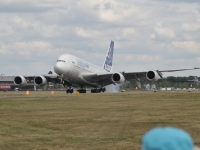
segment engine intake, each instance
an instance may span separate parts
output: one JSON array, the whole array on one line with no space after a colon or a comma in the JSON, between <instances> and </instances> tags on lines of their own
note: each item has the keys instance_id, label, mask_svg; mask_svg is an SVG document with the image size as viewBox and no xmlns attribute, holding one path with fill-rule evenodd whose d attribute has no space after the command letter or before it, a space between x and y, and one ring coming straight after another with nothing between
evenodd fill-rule
<instances>
[{"instance_id":1,"label":"engine intake","mask_svg":"<svg viewBox=\"0 0 200 150\"><path fill-rule=\"evenodd\" d=\"M151 81L156 81L161 78L157 72L155 71L148 71L146 75L146 78Z\"/></svg>"},{"instance_id":2,"label":"engine intake","mask_svg":"<svg viewBox=\"0 0 200 150\"><path fill-rule=\"evenodd\" d=\"M47 81L45 77L43 76L38 76L34 78L34 84L40 86L45 86L47 83Z\"/></svg>"},{"instance_id":3,"label":"engine intake","mask_svg":"<svg viewBox=\"0 0 200 150\"><path fill-rule=\"evenodd\" d=\"M14 83L19 86L25 86L27 83L26 78L25 80L24 76L16 76L14 79Z\"/></svg>"},{"instance_id":4,"label":"engine intake","mask_svg":"<svg viewBox=\"0 0 200 150\"><path fill-rule=\"evenodd\" d=\"M113 79L111 80L115 83L124 83L125 81L125 77L120 73L114 73L111 78Z\"/></svg>"}]
</instances>

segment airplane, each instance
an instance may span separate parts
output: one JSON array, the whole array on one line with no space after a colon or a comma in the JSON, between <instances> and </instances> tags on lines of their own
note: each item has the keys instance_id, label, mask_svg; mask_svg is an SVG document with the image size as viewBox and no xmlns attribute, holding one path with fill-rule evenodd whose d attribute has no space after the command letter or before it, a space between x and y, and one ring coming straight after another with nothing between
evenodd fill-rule
<instances>
[{"instance_id":1,"label":"airplane","mask_svg":"<svg viewBox=\"0 0 200 150\"><path fill-rule=\"evenodd\" d=\"M106 90L105 86L112 84L120 84L125 82L129 80L136 79L138 82L140 78L145 77L151 81L156 81L163 77L161 72L167 72L182 71L189 70L200 69L200 68L182 69L172 70L153 70L138 72L133 71L129 72L124 71L118 72L112 72L113 63L114 41L111 41L110 46L108 50L102 67L97 66L89 62L70 54L64 54L59 56L54 66L54 70L57 75L50 74L37 76L16 76L14 79L14 83L17 85L22 86L27 84L27 82L34 82L34 84L39 86L43 86L48 84L48 82L61 83L64 85L67 85L68 89L67 88L66 93L73 93L74 89L72 88L77 88L80 93L86 93L86 88L91 87L91 93L96 93L105 92Z\"/></svg>"},{"instance_id":2,"label":"airplane","mask_svg":"<svg viewBox=\"0 0 200 150\"><path fill-rule=\"evenodd\" d=\"M192 80L186 80L189 82L193 82L197 84L197 86L200 82L197 77L193 77L195 78Z\"/></svg>"}]
</instances>

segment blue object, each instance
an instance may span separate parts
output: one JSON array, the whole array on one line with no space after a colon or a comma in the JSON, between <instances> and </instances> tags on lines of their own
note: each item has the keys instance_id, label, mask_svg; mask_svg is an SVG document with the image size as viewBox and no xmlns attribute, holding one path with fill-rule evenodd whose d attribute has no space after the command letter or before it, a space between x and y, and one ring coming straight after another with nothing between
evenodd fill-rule
<instances>
[{"instance_id":1,"label":"blue object","mask_svg":"<svg viewBox=\"0 0 200 150\"><path fill-rule=\"evenodd\" d=\"M141 150L193 150L194 144L192 139L190 135L185 131L181 129L170 127L163 127L165 128L160 127L159 128L155 128L147 132L143 137L142 141L143 145Z\"/></svg>"}]
</instances>

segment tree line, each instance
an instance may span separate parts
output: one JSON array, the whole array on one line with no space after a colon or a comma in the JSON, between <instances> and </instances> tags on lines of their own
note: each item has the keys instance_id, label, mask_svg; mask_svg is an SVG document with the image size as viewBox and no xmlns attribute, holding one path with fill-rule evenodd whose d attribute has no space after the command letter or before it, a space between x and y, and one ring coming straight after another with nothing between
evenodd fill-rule
<instances>
[{"instance_id":1,"label":"tree line","mask_svg":"<svg viewBox=\"0 0 200 150\"><path fill-rule=\"evenodd\" d=\"M121 89L130 90L135 90L136 88L137 87L141 89L145 89L147 84L151 85L155 84L157 89L160 88L174 87L175 88L200 88L200 82L198 85L198 83L187 81L189 80L193 80L194 78L194 76L184 77L176 77L171 76L164 78L160 79L157 81L149 81L149 80L145 78L141 78L140 81L132 80L129 81L121 85ZM198 80L200 80L200 77L197 77Z\"/></svg>"},{"instance_id":2,"label":"tree line","mask_svg":"<svg viewBox=\"0 0 200 150\"><path fill-rule=\"evenodd\" d=\"M189 80L193 80L194 78L194 76L184 77L176 77L170 76L165 78L160 79L157 81L149 81L148 79L144 78L140 78L140 81L132 80L131 80L120 85L120 89L129 90L135 90L136 88L136 87L140 89L146 89L146 86L147 84L152 85L154 84L155 85L157 89L162 88L172 87L177 88L191 88L191 84L192 84L192 88L200 88L200 83L199 84L187 81ZM55 85L50 87L48 86L43 86L42 89L45 90L50 90L54 89L59 90L66 90L64 89L68 87L61 84L55 84ZM196 78L200 81L200 77L198 77Z\"/></svg>"}]
</instances>

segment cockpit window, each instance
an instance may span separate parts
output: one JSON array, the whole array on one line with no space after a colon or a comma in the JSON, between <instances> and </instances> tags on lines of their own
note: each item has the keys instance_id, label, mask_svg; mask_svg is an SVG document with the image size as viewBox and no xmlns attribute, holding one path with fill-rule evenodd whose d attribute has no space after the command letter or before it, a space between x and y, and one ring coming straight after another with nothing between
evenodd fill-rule
<instances>
[{"instance_id":1,"label":"cockpit window","mask_svg":"<svg viewBox=\"0 0 200 150\"><path fill-rule=\"evenodd\" d=\"M57 62L66 62L63 60L57 60Z\"/></svg>"}]
</instances>

